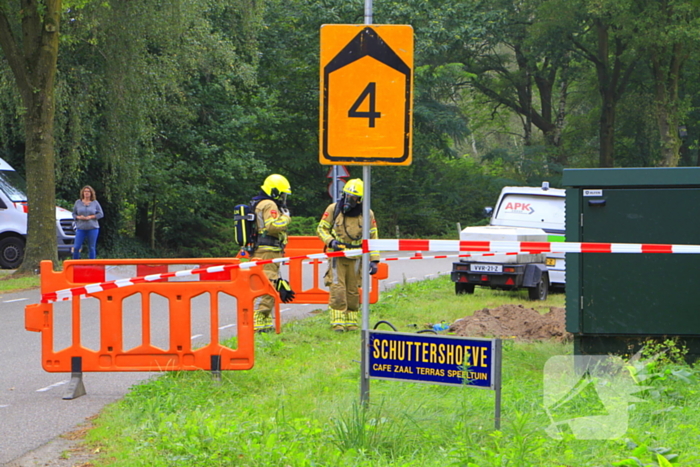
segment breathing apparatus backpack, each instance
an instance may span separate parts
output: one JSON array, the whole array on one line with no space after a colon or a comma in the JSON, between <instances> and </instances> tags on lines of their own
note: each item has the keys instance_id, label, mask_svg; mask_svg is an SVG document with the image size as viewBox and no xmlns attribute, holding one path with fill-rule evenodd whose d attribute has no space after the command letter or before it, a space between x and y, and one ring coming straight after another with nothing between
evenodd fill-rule
<instances>
[{"instance_id":1,"label":"breathing apparatus backpack","mask_svg":"<svg viewBox=\"0 0 700 467\"><path fill-rule=\"evenodd\" d=\"M256 248L258 236L257 221L255 210L255 204L251 205L247 204L240 204L235 206L234 211L234 240L240 247L251 254Z\"/></svg>"}]
</instances>

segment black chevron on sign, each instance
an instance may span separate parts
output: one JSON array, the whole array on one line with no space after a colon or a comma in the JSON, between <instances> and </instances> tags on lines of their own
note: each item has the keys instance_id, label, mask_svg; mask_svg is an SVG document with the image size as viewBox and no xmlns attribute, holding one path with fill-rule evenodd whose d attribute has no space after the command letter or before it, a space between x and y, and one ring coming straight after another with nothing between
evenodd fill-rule
<instances>
[{"instance_id":1,"label":"black chevron on sign","mask_svg":"<svg viewBox=\"0 0 700 467\"><path fill-rule=\"evenodd\" d=\"M325 66L324 71L327 74L331 73L366 56L369 56L406 75L410 75L410 69L404 62L386 43L373 29L366 27L359 33Z\"/></svg>"}]
</instances>

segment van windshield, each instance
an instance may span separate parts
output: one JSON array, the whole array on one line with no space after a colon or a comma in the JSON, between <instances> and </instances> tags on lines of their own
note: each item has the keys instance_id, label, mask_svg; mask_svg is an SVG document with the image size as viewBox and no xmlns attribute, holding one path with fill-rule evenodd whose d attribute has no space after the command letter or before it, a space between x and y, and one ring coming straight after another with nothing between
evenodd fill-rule
<instances>
[{"instance_id":1,"label":"van windshield","mask_svg":"<svg viewBox=\"0 0 700 467\"><path fill-rule=\"evenodd\" d=\"M564 219L564 198L537 195L512 194L504 196L496 214L495 218L503 221L507 220L514 221L514 225L523 221L529 222L562 224Z\"/></svg>"},{"instance_id":2,"label":"van windshield","mask_svg":"<svg viewBox=\"0 0 700 467\"><path fill-rule=\"evenodd\" d=\"M26 190L26 182L16 171L0 170L0 188L10 200L12 202L22 202L27 201Z\"/></svg>"}]
</instances>

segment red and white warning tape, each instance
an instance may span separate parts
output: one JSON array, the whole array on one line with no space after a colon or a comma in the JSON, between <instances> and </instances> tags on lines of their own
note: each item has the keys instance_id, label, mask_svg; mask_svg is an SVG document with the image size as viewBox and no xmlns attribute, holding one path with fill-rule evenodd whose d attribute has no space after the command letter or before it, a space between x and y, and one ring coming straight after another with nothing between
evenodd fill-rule
<instances>
[{"instance_id":1,"label":"red and white warning tape","mask_svg":"<svg viewBox=\"0 0 700 467\"><path fill-rule=\"evenodd\" d=\"M413 256L393 257L386 257L382 258L382 261L398 261L407 260L430 259L462 258L467 257L484 257L523 254L518 252L501 252L495 253L491 252L458 254L450 255L435 255L429 256L423 255L423 251L415 251ZM362 254L362 250L349 250L353 252L352 256ZM309 257L309 259L314 259L315 262L319 259ZM318 261L325 264L326 261Z\"/></svg>"},{"instance_id":2,"label":"red and white warning tape","mask_svg":"<svg viewBox=\"0 0 700 467\"><path fill-rule=\"evenodd\" d=\"M282 263L292 260L312 260L317 261L335 257L352 257L364 254L362 249L323 253L245 262L237 264L221 265L173 271L128 278L109 280L54 292L42 295L42 303L49 303L71 300L76 297L83 298L93 293L124 287L146 282L155 282L182 279L194 276L219 275L219 273L238 268L246 270L261 265L272 263ZM491 256L496 253L483 253L448 255L425 256L420 252L416 252L415 256L407 257L383 258L384 261L410 260L421 259L437 259L455 257ZM104 275L108 278L114 276L116 272L108 270ZM514 255L519 253L497 253L499 254ZM122 271L129 268L121 267Z\"/></svg>"},{"instance_id":3,"label":"red and white warning tape","mask_svg":"<svg viewBox=\"0 0 700 467\"><path fill-rule=\"evenodd\" d=\"M95 283L45 294L42 295L42 303L49 303L70 300L74 298L112 289L131 286L139 283L161 281L171 278L180 278L190 276L219 273L237 268L248 269L260 265L275 263L282 263L292 260L319 260L336 257L353 257L372 251L413 251L417 253L414 257L392 258L384 258L385 261L408 259L438 259L452 257L463 257L550 253L651 253L674 254L700 254L700 245L646 244L606 243L488 241L423 240L364 240L362 249L304 255L198 268ZM422 256L423 251L448 252L458 252L463 253L458 255L446 255Z\"/></svg>"},{"instance_id":4,"label":"red and white warning tape","mask_svg":"<svg viewBox=\"0 0 700 467\"><path fill-rule=\"evenodd\" d=\"M363 245L363 251L426 251L449 252L483 252L502 253L509 252L534 254L545 253L654 253L677 254L700 254L700 245L646 244L617 243L547 242L488 241L427 240L381 240L364 240Z\"/></svg>"}]
</instances>

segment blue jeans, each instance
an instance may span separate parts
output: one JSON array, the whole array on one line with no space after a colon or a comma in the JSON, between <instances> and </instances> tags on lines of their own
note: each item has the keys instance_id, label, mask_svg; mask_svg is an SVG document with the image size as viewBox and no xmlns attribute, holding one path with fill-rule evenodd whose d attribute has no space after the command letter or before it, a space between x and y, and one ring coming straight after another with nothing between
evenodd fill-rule
<instances>
[{"instance_id":1,"label":"blue jeans","mask_svg":"<svg viewBox=\"0 0 700 467\"><path fill-rule=\"evenodd\" d=\"M73 253L72 259L80 259L80 252L83 242L87 237L88 251L88 255L89 259L96 259L96 244L99 232L99 229L93 229L87 230L77 229L74 242Z\"/></svg>"}]
</instances>

